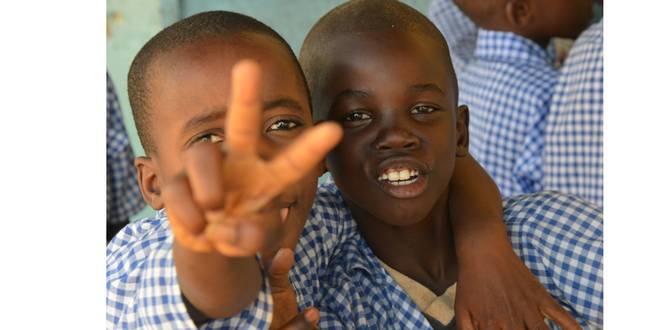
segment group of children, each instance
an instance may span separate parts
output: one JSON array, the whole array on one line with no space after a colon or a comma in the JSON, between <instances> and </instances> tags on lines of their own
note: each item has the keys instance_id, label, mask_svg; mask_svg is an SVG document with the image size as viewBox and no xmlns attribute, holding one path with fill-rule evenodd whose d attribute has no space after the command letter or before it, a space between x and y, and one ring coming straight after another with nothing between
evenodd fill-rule
<instances>
[{"instance_id":1,"label":"group of children","mask_svg":"<svg viewBox=\"0 0 660 330\"><path fill-rule=\"evenodd\" d=\"M447 38L455 61L460 93L459 103L469 105L471 110L472 151L477 159L493 177L505 197L545 190L556 190L574 195L602 207L602 20L585 30L592 18L594 0L540 2L525 0L478 1L460 0L433 0L428 15ZM582 33L560 69L554 67L560 54L553 40L557 38L575 38Z\"/></svg>"},{"instance_id":2,"label":"group of children","mask_svg":"<svg viewBox=\"0 0 660 330\"><path fill-rule=\"evenodd\" d=\"M545 328L602 327L602 215L599 209L577 198L551 191L517 196L502 201L494 182L469 154L469 104L460 106L461 84L456 79L449 47L438 29L424 15L397 1L355 0L337 7L320 19L306 37L298 61L286 42L272 29L245 15L219 11L193 15L159 32L138 52L129 72L129 98L145 155L135 160L143 199L158 212L154 217L130 224L107 247L107 327L112 328L278 328L312 306L320 313L304 313L308 320L322 328ZM273 277L275 270L288 270L289 287ZM327 169L333 179L317 187L317 177Z\"/></svg>"}]
</instances>

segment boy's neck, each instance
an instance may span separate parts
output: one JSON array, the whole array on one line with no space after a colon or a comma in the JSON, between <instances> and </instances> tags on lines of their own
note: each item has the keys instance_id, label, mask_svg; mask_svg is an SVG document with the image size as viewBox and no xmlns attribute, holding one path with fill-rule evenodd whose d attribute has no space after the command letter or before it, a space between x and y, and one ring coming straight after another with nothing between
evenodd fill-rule
<instances>
[{"instance_id":1,"label":"boy's neck","mask_svg":"<svg viewBox=\"0 0 660 330\"><path fill-rule=\"evenodd\" d=\"M427 217L413 225L407 226L394 226L378 219L350 202L347 203L357 223L361 233L377 257L391 267L430 289L436 294L440 295L457 280L457 264L452 231L448 214L447 199L443 198L435 206Z\"/></svg>"},{"instance_id":2,"label":"boy's neck","mask_svg":"<svg viewBox=\"0 0 660 330\"><path fill-rule=\"evenodd\" d=\"M550 41L550 38L545 37L541 37L533 38L525 37L531 40L538 45L543 49L547 49L548 46Z\"/></svg>"}]
</instances>

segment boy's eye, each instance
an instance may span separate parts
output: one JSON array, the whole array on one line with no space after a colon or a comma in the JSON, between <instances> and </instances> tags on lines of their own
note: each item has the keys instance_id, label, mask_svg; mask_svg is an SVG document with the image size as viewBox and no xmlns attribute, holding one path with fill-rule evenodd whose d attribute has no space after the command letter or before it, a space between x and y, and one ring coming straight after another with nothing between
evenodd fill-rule
<instances>
[{"instance_id":1,"label":"boy's eye","mask_svg":"<svg viewBox=\"0 0 660 330\"><path fill-rule=\"evenodd\" d=\"M219 143L223 142L223 138L220 136L214 133L206 133L208 134L204 134L198 137L195 142L200 142L205 141L213 143Z\"/></svg>"},{"instance_id":2,"label":"boy's eye","mask_svg":"<svg viewBox=\"0 0 660 330\"><path fill-rule=\"evenodd\" d=\"M423 105L418 105L420 106L416 106L409 112L412 114L428 114L437 111L439 111L439 109L434 107Z\"/></svg>"},{"instance_id":3,"label":"boy's eye","mask_svg":"<svg viewBox=\"0 0 660 330\"><path fill-rule=\"evenodd\" d=\"M270 125L267 129L266 132L272 131L291 130L300 126L301 124L295 121L291 120L278 120Z\"/></svg>"},{"instance_id":4,"label":"boy's eye","mask_svg":"<svg viewBox=\"0 0 660 330\"><path fill-rule=\"evenodd\" d=\"M361 112L355 111L346 115L344 118L345 121L358 121L367 120L371 119L371 116L368 114L364 112Z\"/></svg>"}]
</instances>

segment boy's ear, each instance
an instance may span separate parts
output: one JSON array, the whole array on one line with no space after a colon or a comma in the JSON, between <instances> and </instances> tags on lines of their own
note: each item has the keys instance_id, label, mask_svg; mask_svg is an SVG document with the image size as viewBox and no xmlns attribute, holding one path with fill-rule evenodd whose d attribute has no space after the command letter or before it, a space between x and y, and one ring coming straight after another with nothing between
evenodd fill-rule
<instances>
[{"instance_id":1,"label":"boy's ear","mask_svg":"<svg viewBox=\"0 0 660 330\"><path fill-rule=\"evenodd\" d=\"M456 157L464 157L468 155L469 151L469 111L467 105L462 105L457 108L456 133L457 131L457 142Z\"/></svg>"},{"instance_id":2,"label":"boy's ear","mask_svg":"<svg viewBox=\"0 0 660 330\"><path fill-rule=\"evenodd\" d=\"M530 25L533 17L532 9L529 0L510 0L506 2L505 9L505 15L508 22L514 29L524 28Z\"/></svg>"},{"instance_id":3,"label":"boy's ear","mask_svg":"<svg viewBox=\"0 0 660 330\"><path fill-rule=\"evenodd\" d=\"M163 208L163 204L161 196L161 189L157 170L153 160L151 158L143 157L137 157L134 162L134 164L137 170L140 188L143 198L153 209L158 210Z\"/></svg>"}]
</instances>

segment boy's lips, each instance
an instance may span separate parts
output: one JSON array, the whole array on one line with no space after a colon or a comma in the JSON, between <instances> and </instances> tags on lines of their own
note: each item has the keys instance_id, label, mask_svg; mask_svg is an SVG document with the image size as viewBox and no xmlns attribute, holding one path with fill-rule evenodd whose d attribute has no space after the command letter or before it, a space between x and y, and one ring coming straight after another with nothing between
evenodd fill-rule
<instances>
[{"instance_id":1,"label":"boy's lips","mask_svg":"<svg viewBox=\"0 0 660 330\"><path fill-rule=\"evenodd\" d=\"M428 182L427 177L428 171L426 166L420 162L414 159L405 157L407 158L391 158L384 161L379 164L376 174L376 181L380 189L390 196L402 199L413 198L422 194L426 188Z\"/></svg>"}]
</instances>

